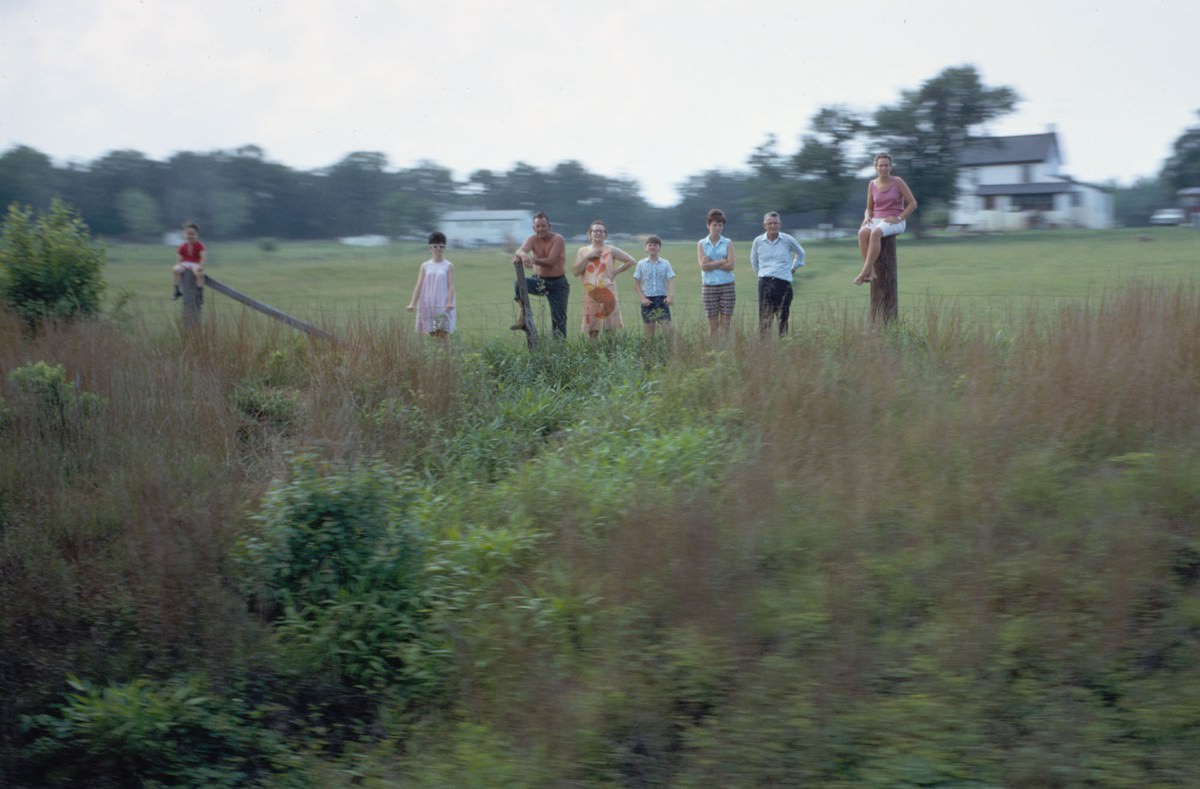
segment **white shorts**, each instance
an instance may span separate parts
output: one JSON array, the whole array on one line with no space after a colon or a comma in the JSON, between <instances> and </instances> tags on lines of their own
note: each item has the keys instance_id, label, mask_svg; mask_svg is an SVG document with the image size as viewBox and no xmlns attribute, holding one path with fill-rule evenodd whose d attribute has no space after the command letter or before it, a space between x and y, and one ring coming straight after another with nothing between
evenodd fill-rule
<instances>
[{"instance_id":1,"label":"white shorts","mask_svg":"<svg viewBox=\"0 0 1200 789\"><path fill-rule=\"evenodd\" d=\"M186 269L193 271L201 271L203 267L199 263L187 261L177 263L178 267Z\"/></svg>"},{"instance_id":2,"label":"white shorts","mask_svg":"<svg viewBox=\"0 0 1200 789\"><path fill-rule=\"evenodd\" d=\"M897 223L892 223L888 222L883 218L874 218L862 227L868 229L881 228L881 233L882 237L887 237L901 234L906 230L906 221L903 220Z\"/></svg>"}]
</instances>

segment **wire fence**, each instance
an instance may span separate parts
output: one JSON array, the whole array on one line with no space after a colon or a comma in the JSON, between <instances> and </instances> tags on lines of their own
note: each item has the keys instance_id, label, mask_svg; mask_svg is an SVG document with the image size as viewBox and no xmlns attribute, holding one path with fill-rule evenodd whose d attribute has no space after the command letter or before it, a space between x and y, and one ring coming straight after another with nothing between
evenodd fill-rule
<instances>
[{"instance_id":1,"label":"wire fence","mask_svg":"<svg viewBox=\"0 0 1200 789\"><path fill-rule=\"evenodd\" d=\"M902 289L900 296L900 323L923 323L930 315L951 316L964 328L996 328L1016 324L1027 325L1030 318L1046 318L1067 306L1084 307L1102 300L1104 292L1070 295L1044 295L998 296L984 292L906 294ZM285 312L332 335L354 326L372 326L386 331L415 332L414 314L365 299L355 307L331 307L320 302L288 306ZM524 333L509 329L520 313L514 300L502 297L481 302L476 300L460 308L454 341L468 345L481 345L509 337L514 344L525 344ZM804 298L804 286L798 286L790 312L790 332L803 333L807 328L859 321L865 326L869 321L869 287L857 288L843 297ZM706 334L709 328L698 290L678 290L671 310L673 331L685 334ZM740 293L731 323L731 331L745 333L758 331L757 298ZM238 312L247 309L229 300L210 297L203 307L207 321L248 320ZM630 288L618 296L624 331L642 332L640 303ZM552 337L549 304L544 297L533 296L530 302L540 338ZM139 316L148 323L179 320L178 307L169 302L150 306ZM568 339L581 336L582 299L573 292L568 308ZM254 315L249 325L269 319Z\"/></svg>"}]
</instances>

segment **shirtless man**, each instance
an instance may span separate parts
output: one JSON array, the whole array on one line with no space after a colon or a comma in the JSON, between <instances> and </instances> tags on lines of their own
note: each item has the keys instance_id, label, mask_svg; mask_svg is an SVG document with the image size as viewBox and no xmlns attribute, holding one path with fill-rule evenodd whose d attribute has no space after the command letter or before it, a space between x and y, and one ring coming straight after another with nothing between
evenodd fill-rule
<instances>
[{"instance_id":1,"label":"shirtless man","mask_svg":"<svg viewBox=\"0 0 1200 789\"><path fill-rule=\"evenodd\" d=\"M533 216L533 232L515 253L515 260L520 260L526 269L535 269L534 274L526 277L526 287L530 296L545 296L549 304L554 335L566 339L567 306L569 298L570 285L565 275L565 239L560 235L552 232L550 221L543 211ZM520 318L511 328L515 330L526 330L526 317L522 308ZM514 298L520 305L517 283L514 283Z\"/></svg>"}]
</instances>

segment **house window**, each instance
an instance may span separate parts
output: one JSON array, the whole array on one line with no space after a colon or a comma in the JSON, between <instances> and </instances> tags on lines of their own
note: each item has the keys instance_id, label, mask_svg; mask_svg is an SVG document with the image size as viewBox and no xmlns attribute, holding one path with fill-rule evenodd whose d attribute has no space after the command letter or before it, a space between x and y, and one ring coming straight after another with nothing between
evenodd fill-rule
<instances>
[{"instance_id":1,"label":"house window","mask_svg":"<svg viewBox=\"0 0 1200 789\"><path fill-rule=\"evenodd\" d=\"M996 210L996 196L992 195L988 195L984 197L984 209L989 211Z\"/></svg>"},{"instance_id":2,"label":"house window","mask_svg":"<svg viewBox=\"0 0 1200 789\"><path fill-rule=\"evenodd\" d=\"M1071 203L1073 207L1077 208L1082 207L1083 203L1083 193L1075 191L1071 193Z\"/></svg>"},{"instance_id":3,"label":"house window","mask_svg":"<svg viewBox=\"0 0 1200 789\"><path fill-rule=\"evenodd\" d=\"M1017 195L1013 197L1014 206L1017 210L1028 211L1032 210L1043 211L1048 211L1053 210L1053 195L1049 194L1035 194L1031 195Z\"/></svg>"},{"instance_id":4,"label":"house window","mask_svg":"<svg viewBox=\"0 0 1200 789\"><path fill-rule=\"evenodd\" d=\"M1021 183L1032 183L1032 173L1033 169L1031 164L1021 165Z\"/></svg>"}]
</instances>

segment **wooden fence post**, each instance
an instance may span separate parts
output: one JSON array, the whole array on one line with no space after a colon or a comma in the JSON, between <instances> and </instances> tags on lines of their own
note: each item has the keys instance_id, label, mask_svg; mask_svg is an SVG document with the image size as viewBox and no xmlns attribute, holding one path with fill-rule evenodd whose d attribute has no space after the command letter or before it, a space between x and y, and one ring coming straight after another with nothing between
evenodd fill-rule
<instances>
[{"instance_id":1,"label":"wooden fence post","mask_svg":"<svg viewBox=\"0 0 1200 789\"><path fill-rule=\"evenodd\" d=\"M185 270L182 274L180 286L182 306L182 322L184 329L190 331L198 329L201 323L202 297L202 291L196 284L191 270Z\"/></svg>"},{"instance_id":2,"label":"wooden fence post","mask_svg":"<svg viewBox=\"0 0 1200 789\"><path fill-rule=\"evenodd\" d=\"M527 345L529 350L535 350L537 343L537 331L530 303L522 260L518 257L513 260L516 276L516 284L518 296L522 311L525 318L525 330L527 337Z\"/></svg>"},{"instance_id":3,"label":"wooden fence post","mask_svg":"<svg viewBox=\"0 0 1200 789\"><path fill-rule=\"evenodd\" d=\"M898 280L896 236L882 238L880 253L875 265L875 279L870 282L870 320L873 325L881 323L886 325L898 317Z\"/></svg>"}]
</instances>

